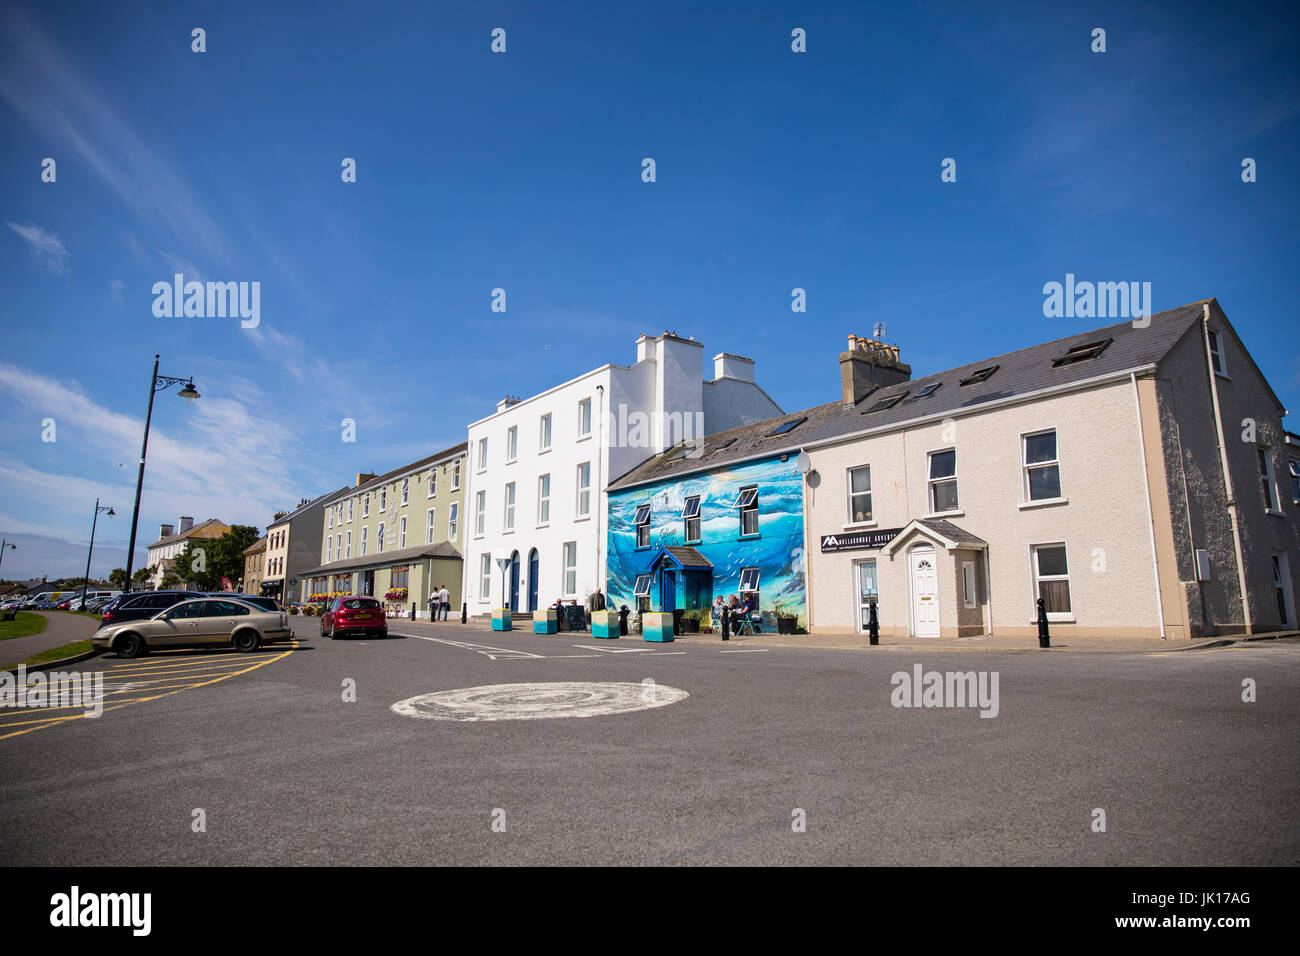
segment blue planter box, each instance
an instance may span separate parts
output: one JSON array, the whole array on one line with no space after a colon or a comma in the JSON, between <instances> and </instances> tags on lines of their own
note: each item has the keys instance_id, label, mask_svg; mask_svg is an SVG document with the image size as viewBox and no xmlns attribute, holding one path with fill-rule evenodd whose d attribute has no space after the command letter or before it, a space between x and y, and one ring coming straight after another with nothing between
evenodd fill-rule
<instances>
[{"instance_id":1,"label":"blue planter box","mask_svg":"<svg viewBox=\"0 0 1300 956\"><path fill-rule=\"evenodd\" d=\"M494 609L492 612L491 629L494 631L512 631L512 613L507 609Z\"/></svg>"},{"instance_id":2,"label":"blue planter box","mask_svg":"<svg viewBox=\"0 0 1300 956\"><path fill-rule=\"evenodd\" d=\"M549 635L558 633L557 616L555 610L541 611L540 610L533 613L533 633Z\"/></svg>"},{"instance_id":3,"label":"blue planter box","mask_svg":"<svg viewBox=\"0 0 1300 956\"><path fill-rule=\"evenodd\" d=\"M642 630L643 640L650 642L674 642L674 617L673 613L657 612L644 612L642 616Z\"/></svg>"},{"instance_id":4,"label":"blue planter box","mask_svg":"<svg viewBox=\"0 0 1300 956\"><path fill-rule=\"evenodd\" d=\"M592 613L592 620L591 625L593 638L616 639L620 637L619 615L618 611L597 611Z\"/></svg>"}]
</instances>

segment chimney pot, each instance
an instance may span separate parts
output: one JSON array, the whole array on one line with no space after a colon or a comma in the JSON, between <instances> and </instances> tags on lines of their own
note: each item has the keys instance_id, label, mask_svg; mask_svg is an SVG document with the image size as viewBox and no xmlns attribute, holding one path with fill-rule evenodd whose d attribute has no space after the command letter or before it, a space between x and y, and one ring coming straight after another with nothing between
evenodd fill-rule
<instances>
[{"instance_id":1,"label":"chimney pot","mask_svg":"<svg viewBox=\"0 0 1300 956\"><path fill-rule=\"evenodd\" d=\"M845 405L856 405L862 398L875 389L910 381L912 368L900 361L898 348L863 336L849 335L850 349L840 356L842 400Z\"/></svg>"}]
</instances>

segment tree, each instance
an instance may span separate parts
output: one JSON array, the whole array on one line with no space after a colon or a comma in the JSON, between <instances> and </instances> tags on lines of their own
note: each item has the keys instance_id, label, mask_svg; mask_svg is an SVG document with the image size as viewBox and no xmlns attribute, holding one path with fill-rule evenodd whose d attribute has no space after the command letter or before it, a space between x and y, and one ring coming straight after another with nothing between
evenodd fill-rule
<instances>
[{"instance_id":1,"label":"tree","mask_svg":"<svg viewBox=\"0 0 1300 956\"><path fill-rule=\"evenodd\" d=\"M146 583L156 574L157 568L156 565L152 567L143 567L136 570L131 577L133 583L140 584Z\"/></svg>"},{"instance_id":2,"label":"tree","mask_svg":"<svg viewBox=\"0 0 1300 956\"><path fill-rule=\"evenodd\" d=\"M169 571L163 575L161 583L161 589L173 589L182 583L181 579L173 572Z\"/></svg>"},{"instance_id":3,"label":"tree","mask_svg":"<svg viewBox=\"0 0 1300 956\"><path fill-rule=\"evenodd\" d=\"M217 588L220 588L220 578L224 576L236 584L244 575L245 563L244 550L254 544L260 537L258 530L255 526L233 525L231 530L216 540L209 555L211 567L215 566L217 577Z\"/></svg>"},{"instance_id":4,"label":"tree","mask_svg":"<svg viewBox=\"0 0 1300 956\"><path fill-rule=\"evenodd\" d=\"M109 574L109 581L111 588L118 590L124 590L127 578L125 568L116 568Z\"/></svg>"},{"instance_id":5,"label":"tree","mask_svg":"<svg viewBox=\"0 0 1300 956\"><path fill-rule=\"evenodd\" d=\"M164 576L163 588L168 588L167 577L175 578L175 583L188 582L200 591L211 591L220 589L220 577L215 571L215 542L211 539L199 539L191 538L186 543L184 548L174 559L173 569Z\"/></svg>"}]
</instances>

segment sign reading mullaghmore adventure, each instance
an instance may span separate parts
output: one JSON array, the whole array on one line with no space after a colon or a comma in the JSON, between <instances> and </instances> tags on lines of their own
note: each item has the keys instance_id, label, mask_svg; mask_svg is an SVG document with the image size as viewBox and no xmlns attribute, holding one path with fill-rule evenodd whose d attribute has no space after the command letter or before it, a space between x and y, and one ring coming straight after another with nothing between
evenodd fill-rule
<instances>
[{"instance_id":1,"label":"sign reading mullaghmore adventure","mask_svg":"<svg viewBox=\"0 0 1300 956\"><path fill-rule=\"evenodd\" d=\"M865 549L877 549L885 546L904 529L901 528L836 534L822 536L820 548L823 553Z\"/></svg>"}]
</instances>

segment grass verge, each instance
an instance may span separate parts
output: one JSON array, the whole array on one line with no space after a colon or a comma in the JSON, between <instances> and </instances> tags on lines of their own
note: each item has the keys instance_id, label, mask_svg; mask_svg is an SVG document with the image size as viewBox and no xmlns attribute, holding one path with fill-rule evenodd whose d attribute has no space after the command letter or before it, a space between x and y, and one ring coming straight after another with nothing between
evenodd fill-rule
<instances>
[{"instance_id":1,"label":"grass verge","mask_svg":"<svg viewBox=\"0 0 1300 956\"><path fill-rule=\"evenodd\" d=\"M83 654L93 649L91 641L86 640L72 643L48 650L33 656L22 662L23 666L29 667ZM9 665L10 670L15 669L19 664Z\"/></svg>"},{"instance_id":2,"label":"grass verge","mask_svg":"<svg viewBox=\"0 0 1300 956\"><path fill-rule=\"evenodd\" d=\"M20 612L16 616L15 620L0 622L0 640L4 640L28 636L42 632L46 625L46 619L41 615L29 612Z\"/></svg>"}]
</instances>

